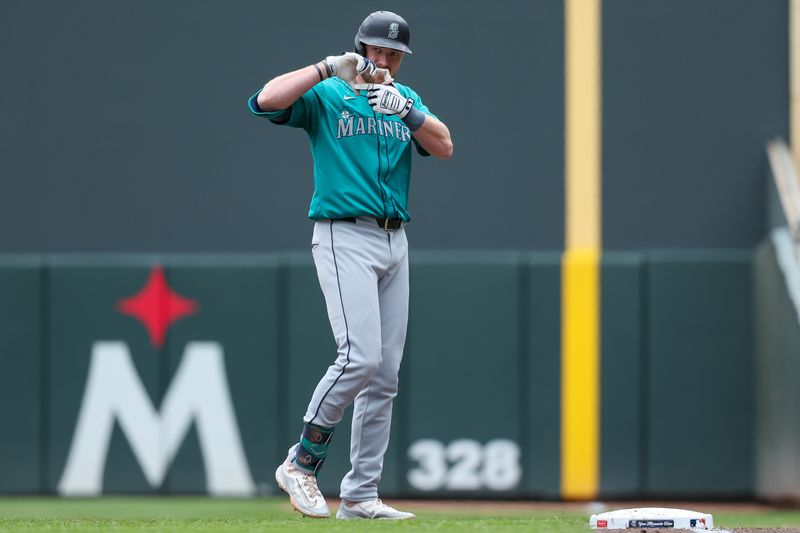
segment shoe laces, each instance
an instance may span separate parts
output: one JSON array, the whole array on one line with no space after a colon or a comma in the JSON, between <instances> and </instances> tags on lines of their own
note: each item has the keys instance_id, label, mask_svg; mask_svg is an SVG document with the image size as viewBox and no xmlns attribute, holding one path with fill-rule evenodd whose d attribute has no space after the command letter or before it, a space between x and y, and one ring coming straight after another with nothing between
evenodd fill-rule
<instances>
[{"instance_id":1,"label":"shoe laces","mask_svg":"<svg viewBox=\"0 0 800 533\"><path fill-rule=\"evenodd\" d=\"M316 482L315 476L308 474L304 474L302 483L305 488L308 495L310 499L314 499L320 494L318 486Z\"/></svg>"},{"instance_id":2,"label":"shoe laces","mask_svg":"<svg viewBox=\"0 0 800 533\"><path fill-rule=\"evenodd\" d=\"M375 512L377 512L384 509L389 509L394 510L394 509L382 502L381 498L377 498L374 504L374 508Z\"/></svg>"}]
</instances>

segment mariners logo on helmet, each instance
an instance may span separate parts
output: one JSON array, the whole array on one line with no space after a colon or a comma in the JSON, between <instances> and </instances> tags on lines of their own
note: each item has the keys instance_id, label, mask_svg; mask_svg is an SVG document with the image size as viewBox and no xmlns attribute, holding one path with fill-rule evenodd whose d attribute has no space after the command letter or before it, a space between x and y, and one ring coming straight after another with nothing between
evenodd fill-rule
<instances>
[{"instance_id":1,"label":"mariners logo on helmet","mask_svg":"<svg viewBox=\"0 0 800 533\"><path fill-rule=\"evenodd\" d=\"M411 54L410 44L410 29L408 23L398 14L387 11L377 11L367 16L360 26L354 40L354 50L361 55L366 55L365 44L377 47L385 47L401 51L407 54Z\"/></svg>"}]
</instances>

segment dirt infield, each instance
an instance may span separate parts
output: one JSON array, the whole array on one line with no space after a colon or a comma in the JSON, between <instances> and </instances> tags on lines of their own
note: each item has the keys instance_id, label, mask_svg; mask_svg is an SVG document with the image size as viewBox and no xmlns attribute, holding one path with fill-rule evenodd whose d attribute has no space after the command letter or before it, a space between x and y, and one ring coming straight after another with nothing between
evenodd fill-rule
<instances>
[{"instance_id":1,"label":"dirt infield","mask_svg":"<svg viewBox=\"0 0 800 533\"><path fill-rule=\"evenodd\" d=\"M798 510L798 505L787 505L779 506L753 502L700 502L654 501L590 502L506 501L442 500L395 500L387 503L420 511L451 513L449 512L463 512L467 514L509 514L516 515L532 512L551 511L555 513L562 512L586 513L588 530L588 519L589 515L620 509L652 507L662 507L694 510L715 515L722 513L765 513L782 510ZM717 528L712 531L736 533L800 533L800 528ZM680 531L698 533L698 530L667 529L639 529L643 533L674 533ZM333 501L334 505L338 505L338 501Z\"/></svg>"},{"instance_id":2,"label":"dirt infield","mask_svg":"<svg viewBox=\"0 0 800 533\"><path fill-rule=\"evenodd\" d=\"M542 511L551 510L555 512L564 511L583 512L589 515L620 509L651 507L660 507L684 509L690 509L712 514L720 512L767 512L772 510L788 508L751 502L690 502L668 501L576 502L559 502L515 500L510 501L476 500L424 500L392 500L399 505L412 506L420 510L449 512L460 511L479 513ZM338 505L338 500L328 499L333 503Z\"/></svg>"}]
</instances>

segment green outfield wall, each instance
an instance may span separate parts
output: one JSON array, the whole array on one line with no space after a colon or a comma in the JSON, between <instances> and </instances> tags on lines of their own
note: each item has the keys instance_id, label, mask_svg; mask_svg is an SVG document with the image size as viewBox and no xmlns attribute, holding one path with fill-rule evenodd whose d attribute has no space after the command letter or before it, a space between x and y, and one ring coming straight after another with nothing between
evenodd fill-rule
<instances>
[{"instance_id":1,"label":"green outfield wall","mask_svg":"<svg viewBox=\"0 0 800 533\"><path fill-rule=\"evenodd\" d=\"M261 1L7 0L0 2L0 147L0 493L98 494L107 493L271 494L274 468L298 433L306 401L335 349L307 244L312 224L306 217L313 184L311 156L304 133L272 125L249 114L245 100L273 77L349 48L359 22L377 7L401 13L413 29L413 55L404 59L399 81L413 87L452 132L455 150L449 161L415 157L411 193L412 292L408 342L382 487L384 496L570 497L561 480L563 464L590 458L591 499L598 460L597 498L730 498L800 494L798 404L794 383L798 337L774 240L761 241L777 221L765 218L765 140L789 134L789 2L785 0L599 0L595 23L598 77L587 100L598 104L597 221L587 209L566 209L568 75L568 21L565 0L405 0L332 2L310 0L311 21L298 17L296 5ZM599 382L599 394L566 394L593 421L599 403L599 431L581 451L579 433L562 415L562 343L563 251L571 248L567 230L577 220L598 231L600 310L589 297L567 317L599 318ZM331 495L347 468L349 435L338 430L320 485ZM561 423L573 438L562 459ZM58 80L59 107L52 110L53 80Z\"/></svg>"},{"instance_id":2,"label":"green outfield wall","mask_svg":"<svg viewBox=\"0 0 800 533\"><path fill-rule=\"evenodd\" d=\"M0 492L90 495L113 493L268 495L274 491L273 470L301 429L301 419L312 388L334 356L335 347L309 253L236 256L0 256L0 399L0 472ZM559 498L560 348L561 256L557 253L416 252L412 256L411 319L389 451L381 486L384 496L509 497ZM606 253L602 263L601 497L744 497L753 493L754 413L751 307L751 259L748 251ZM327 494L337 494L339 478L348 470L349 417L337 432L320 484Z\"/></svg>"}]
</instances>

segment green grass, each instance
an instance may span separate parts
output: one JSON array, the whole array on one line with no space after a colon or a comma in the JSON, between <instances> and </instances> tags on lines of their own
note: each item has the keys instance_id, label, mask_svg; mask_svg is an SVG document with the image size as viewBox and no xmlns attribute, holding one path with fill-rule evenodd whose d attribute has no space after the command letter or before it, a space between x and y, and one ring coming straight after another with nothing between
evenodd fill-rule
<instances>
[{"instance_id":1,"label":"green grass","mask_svg":"<svg viewBox=\"0 0 800 533\"><path fill-rule=\"evenodd\" d=\"M22 498L0 498L0 531L98 531L102 530L125 531L242 531L249 532L272 531L303 531L322 530L335 532L384 530L421 531L484 531L489 532L512 531L586 531L586 516L578 513L533 513L516 510L504 516L481 513L458 513L442 511L422 511L418 513L419 519L411 522L391 522L316 520L305 518L292 510L287 498L251 499L223 499L195 497L104 497L97 499ZM414 511L414 502L409 502L402 508Z\"/></svg>"},{"instance_id":2,"label":"green grass","mask_svg":"<svg viewBox=\"0 0 800 533\"><path fill-rule=\"evenodd\" d=\"M404 504L401 508L417 512L417 521L391 522L317 520L307 519L292 511L287 498L223 499L196 497L106 497L95 499L76 499L8 497L0 499L0 531L157 531L174 532L197 531L237 531L250 532L273 531L310 531L321 530L334 532L357 531L474 531L491 533L523 531L528 533L561 532L588 532L588 511L543 509L535 506L525 509L518 505L503 511L494 509L461 507L452 510L446 506L432 508L430 504L411 501ZM716 527L727 528L752 527L800 527L800 511L717 511L708 508L714 515Z\"/></svg>"}]
</instances>

